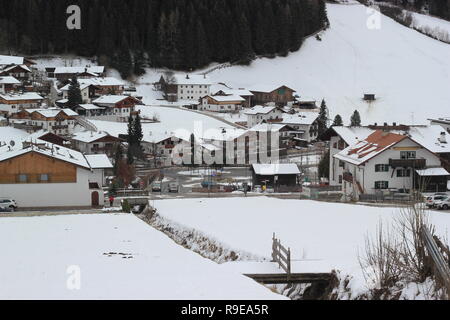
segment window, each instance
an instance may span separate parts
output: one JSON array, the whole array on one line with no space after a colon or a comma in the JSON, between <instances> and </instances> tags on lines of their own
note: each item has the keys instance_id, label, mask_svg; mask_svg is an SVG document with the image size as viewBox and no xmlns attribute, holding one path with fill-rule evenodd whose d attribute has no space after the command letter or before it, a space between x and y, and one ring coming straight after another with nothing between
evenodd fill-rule
<instances>
[{"instance_id":1,"label":"window","mask_svg":"<svg viewBox=\"0 0 450 320\"><path fill-rule=\"evenodd\" d=\"M342 179L343 179L342 175L339 175L338 181L339 179L339 184L342 184Z\"/></svg>"},{"instance_id":2,"label":"window","mask_svg":"<svg viewBox=\"0 0 450 320\"><path fill-rule=\"evenodd\" d=\"M340 160L339 161L339 167L344 168L345 168L345 162Z\"/></svg>"},{"instance_id":3,"label":"window","mask_svg":"<svg viewBox=\"0 0 450 320\"><path fill-rule=\"evenodd\" d=\"M416 157L416 152L414 151L401 151L400 154L400 158L403 159L415 159Z\"/></svg>"},{"instance_id":4,"label":"window","mask_svg":"<svg viewBox=\"0 0 450 320\"><path fill-rule=\"evenodd\" d=\"M40 182L49 182L49 174L40 174L39 179Z\"/></svg>"},{"instance_id":5,"label":"window","mask_svg":"<svg viewBox=\"0 0 450 320\"><path fill-rule=\"evenodd\" d=\"M26 174L19 174L18 177L18 182L23 183L27 183L28 181L28 175Z\"/></svg>"},{"instance_id":6,"label":"window","mask_svg":"<svg viewBox=\"0 0 450 320\"><path fill-rule=\"evenodd\" d=\"M376 164L375 167L375 172L388 172L389 170L389 165L387 164Z\"/></svg>"},{"instance_id":7,"label":"window","mask_svg":"<svg viewBox=\"0 0 450 320\"><path fill-rule=\"evenodd\" d=\"M397 172L397 177L409 177L411 176L411 172L410 169L398 169Z\"/></svg>"},{"instance_id":8,"label":"window","mask_svg":"<svg viewBox=\"0 0 450 320\"><path fill-rule=\"evenodd\" d=\"M388 181L376 181L375 184L375 189L388 189Z\"/></svg>"}]
</instances>

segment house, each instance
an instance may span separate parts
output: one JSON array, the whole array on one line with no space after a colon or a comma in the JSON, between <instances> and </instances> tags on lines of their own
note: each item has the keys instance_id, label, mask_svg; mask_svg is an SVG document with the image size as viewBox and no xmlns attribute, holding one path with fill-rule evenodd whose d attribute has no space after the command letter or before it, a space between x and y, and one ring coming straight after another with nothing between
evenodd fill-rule
<instances>
[{"instance_id":1,"label":"house","mask_svg":"<svg viewBox=\"0 0 450 320\"><path fill-rule=\"evenodd\" d=\"M105 75L105 66L81 66L77 67L45 67L46 73L48 78L55 78L61 82L67 81L75 76L81 75L80 79L81 78L86 78L95 77L101 77Z\"/></svg>"},{"instance_id":2,"label":"house","mask_svg":"<svg viewBox=\"0 0 450 320\"><path fill-rule=\"evenodd\" d=\"M118 95L105 95L107 96L102 96L93 101L92 103L98 106L106 108L106 114L112 115L116 117L120 121L127 121L129 117L135 110L135 105L142 104L142 102L136 98L130 96Z\"/></svg>"},{"instance_id":3,"label":"house","mask_svg":"<svg viewBox=\"0 0 450 320\"><path fill-rule=\"evenodd\" d=\"M297 143L298 146L305 146L318 138L318 124L319 112L298 112L293 114L284 113L282 116L282 120L280 123L288 125L296 130L297 133L294 139Z\"/></svg>"},{"instance_id":4,"label":"house","mask_svg":"<svg viewBox=\"0 0 450 320\"><path fill-rule=\"evenodd\" d=\"M295 90L283 85L284 86L276 87L270 85L266 86L261 85L249 88L250 92L253 94L252 103L254 105L263 105L267 103L273 102L279 105L285 105L289 102L295 101L294 94Z\"/></svg>"},{"instance_id":5,"label":"house","mask_svg":"<svg viewBox=\"0 0 450 320\"><path fill-rule=\"evenodd\" d=\"M89 154L84 156L90 165L93 176L90 181L91 188L94 183L97 183L97 186L94 185L94 187L105 187L107 184L106 177L113 175L113 166L111 162L106 154Z\"/></svg>"},{"instance_id":6,"label":"house","mask_svg":"<svg viewBox=\"0 0 450 320\"><path fill-rule=\"evenodd\" d=\"M106 111L106 107L102 107L92 104L79 104L81 105L77 105L74 109L80 116L92 117L104 115Z\"/></svg>"},{"instance_id":7,"label":"house","mask_svg":"<svg viewBox=\"0 0 450 320\"><path fill-rule=\"evenodd\" d=\"M264 186L273 187L277 191L278 188L285 187L294 187L298 185L298 177L300 172L296 164L290 163L286 163L280 164L277 163L273 164L252 164L251 170L252 174L252 178L253 186L257 185Z\"/></svg>"},{"instance_id":8,"label":"house","mask_svg":"<svg viewBox=\"0 0 450 320\"><path fill-rule=\"evenodd\" d=\"M21 82L15 78L11 76L0 76L0 94L5 94L18 89L18 88L21 84Z\"/></svg>"},{"instance_id":9,"label":"house","mask_svg":"<svg viewBox=\"0 0 450 320\"><path fill-rule=\"evenodd\" d=\"M252 108L245 111L244 113L247 117L247 127L250 128L264 121L269 122L282 122L282 111L274 106L263 106L257 105Z\"/></svg>"},{"instance_id":10,"label":"house","mask_svg":"<svg viewBox=\"0 0 450 320\"><path fill-rule=\"evenodd\" d=\"M245 100L241 105L245 108L250 108L251 106L253 94L248 90L244 88L233 89L222 83L212 85L210 89L212 95L216 96L219 95L232 95L239 96Z\"/></svg>"},{"instance_id":11,"label":"house","mask_svg":"<svg viewBox=\"0 0 450 320\"><path fill-rule=\"evenodd\" d=\"M434 128L410 128L408 132L402 131L393 132L386 130L376 129L366 137L351 145L334 155L335 159L342 161L342 190L347 197L358 199L361 194L409 193L413 190L430 192L447 191L447 183L450 173L444 168L445 164L440 155L436 151L439 147L444 154L448 154L450 148L445 141L447 133L443 132L443 136L438 136L432 139L426 133L436 130Z\"/></svg>"},{"instance_id":12,"label":"house","mask_svg":"<svg viewBox=\"0 0 450 320\"><path fill-rule=\"evenodd\" d=\"M67 147L70 145L70 140L63 137L52 132L51 132L44 130L39 130L29 135L27 138L28 141L32 141L39 140L60 146Z\"/></svg>"},{"instance_id":13,"label":"house","mask_svg":"<svg viewBox=\"0 0 450 320\"><path fill-rule=\"evenodd\" d=\"M450 117L440 117L442 118L428 119L431 125L439 125L443 127L447 132L450 132Z\"/></svg>"},{"instance_id":14,"label":"house","mask_svg":"<svg viewBox=\"0 0 450 320\"><path fill-rule=\"evenodd\" d=\"M208 95L200 99L201 103L198 108L203 111L209 111L225 113L230 112L236 112L242 109L242 103L245 102L245 99L237 95L220 95L212 96Z\"/></svg>"},{"instance_id":15,"label":"house","mask_svg":"<svg viewBox=\"0 0 450 320\"><path fill-rule=\"evenodd\" d=\"M27 130L29 132L34 132L43 129L58 135L69 135L73 133L77 120L78 114L70 109L49 108L47 109L25 109L13 115L10 120L16 128Z\"/></svg>"},{"instance_id":16,"label":"house","mask_svg":"<svg viewBox=\"0 0 450 320\"><path fill-rule=\"evenodd\" d=\"M6 113L10 115L18 112L24 109L37 108L41 107L44 100L44 98L38 94L34 92L29 92L25 93L18 93L0 94L0 112Z\"/></svg>"},{"instance_id":17,"label":"house","mask_svg":"<svg viewBox=\"0 0 450 320\"><path fill-rule=\"evenodd\" d=\"M35 62L29 59L24 57L16 56L0 55L0 68L4 66L11 65L25 65L29 67L36 64Z\"/></svg>"},{"instance_id":18,"label":"house","mask_svg":"<svg viewBox=\"0 0 450 320\"><path fill-rule=\"evenodd\" d=\"M173 102L181 101L185 100L192 101L199 101L202 97L210 95L210 90L211 82L208 76L204 75L188 74L184 75L178 74L167 76L161 76L160 80L157 85L165 94L167 100Z\"/></svg>"},{"instance_id":19,"label":"house","mask_svg":"<svg viewBox=\"0 0 450 320\"><path fill-rule=\"evenodd\" d=\"M17 144L14 148L6 148L7 146L0 148L0 193L17 201L18 206L23 208L56 207L96 207L104 204L104 196L102 188L101 174L94 170L102 170L103 164L99 165L95 159L90 159L79 152L39 140L31 141L24 140L21 144ZM102 162L107 160L103 157Z\"/></svg>"},{"instance_id":20,"label":"house","mask_svg":"<svg viewBox=\"0 0 450 320\"><path fill-rule=\"evenodd\" d=\"M113 136L105 132L82 131L84 132L78 132L73 134L70 139L71 139L73 148L85 154L106 154L111 158L113 157L118 145L124 142L124 140Z\"/></svg>"},{"instance_id":21,"label":"house","mask_svg":"<svg viewBox=\"0 0 450 320\"><path fill-rule=\"evenodd\" d=\"M5 66L2 68L0 68L0 77L5 76L10 76L15 78L24 83L29 81L31 77L32 72L30 68L26 65L22 64L20 65L9 65Z\"/></svg>"},{"instance_id":22,"label":"house","mask_svg":"<svg viewBox=\"0 0 450 320\"><path fill-rule=\"evenodd\" d=\"M84 103L90 103L97 98L103 95L113 94L114 95L122 95L124 91L124 83L121 81L112 77L107 77L103 78L95 77L96 78L77 79L80 86L81 95ZM70 84L67 84L60 89L63 95L62 98L64 99L68 99L68 95Z\"/></svg>"}]
</instances>

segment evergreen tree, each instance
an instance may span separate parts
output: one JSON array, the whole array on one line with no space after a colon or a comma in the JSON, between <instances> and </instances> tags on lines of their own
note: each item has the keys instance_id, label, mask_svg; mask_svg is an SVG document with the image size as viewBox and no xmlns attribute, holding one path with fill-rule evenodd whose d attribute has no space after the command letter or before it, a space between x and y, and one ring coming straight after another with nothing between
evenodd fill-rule
<instances>
[{"instance_id":1,"label":"evergreen tree","mask_svg":"<svg viewBox=\"0 0 450 320\"><path fill-rule=\"evenodd\" d=\"M351 117L350 122L350 126L361 126L361 120L359 112L356 109Z\"/></svg>"},{"instance_id":2,"label":"evergreen tree","mask_svg":"<svg viewBox=\"0 0 450 320\"><path fill-rule=\"evenodd\" d=\"M325 100L323 99L321 103L319 115L318 120L318 135L319 139L327 129L327 125L328 117L327 119L328 112Z\"/></svg>"},{"instance_id":3,"label":"evergreen tree","mask_svg":"<svg viewBox=\"0 0 450 320\"><path fill-rule=\"evenodd\" d=\"M118 173L119 165L123 158L123 153L122 146L119 144L118 143L114 156L114 165L113 169L114 175L116 175L117 177Z\"/></svg>"},{"instance_id":4,"label":"evergreen tree","mask_svg":"<svg viewBox=\"0 0 450 320\"><path fill-rule=\"evenodd\" d=\"M134 144L134 152L135 156L139 158L142 157L142 149L141 144L143 137L141 118L139 114L138 114L134 117L133 124L133 132L134 138L133 136Z\"/></svg>"},{"instance_id":5,"label":"evergreen tree","mask_svg":"<svg viewBox=\"0 0 450 320\"><path fill-rule=\"evenodd\" d=\"M136 137L134 129L134 124L133 117L130 115L128 119L128 127L127 134L128 132L127 139L128 146L127 153L127 160L128 164L132 164L134 161L134 157L135 153L134 150L136 143Z\"/></svg>"},{"instance_id":6,"label":"evergreen tree","mask_svg":"<svg viewBox=\"0 0 450 320\"><path fill-rule=\"evenodd\" d=\"M342 117L338 114L337 114L334 119L332 126L343 126L343 122Z\"/></svg>"},{"instance_id":7,"label":"evergreen tree","mask_svg":"<svg viewBox=\"0 0 450 320\"><path fill-rule=\"evenodd\" d=\"M329 165L330 151L328 150L323 156L319 164L318 169L319 178L329 178Z\"/></svg>"},{"instance_id":8,"label":"evergreen tree","mask_svg":"<svg viewBox=\"0 0 450 320\"><path fill-rule=\"evenodd\" d=\"M78 105L83 103L82 98L80 87L76 76L74 76L71 80L69 85L68 92L68 104L69 108L73 109Z\"/></svg>"}]
</instances>

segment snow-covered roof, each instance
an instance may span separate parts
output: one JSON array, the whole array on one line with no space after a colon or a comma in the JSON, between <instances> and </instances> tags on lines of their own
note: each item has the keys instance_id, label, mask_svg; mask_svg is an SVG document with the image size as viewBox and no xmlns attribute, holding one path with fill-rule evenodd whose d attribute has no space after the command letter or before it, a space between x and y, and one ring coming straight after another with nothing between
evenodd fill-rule
<instances>
[{"instance_id":1,"label":"snow-covered roof","mask_svg":"<svg viewBox=\"0 0 450 320\"><path fill-rule=\"evenodd\" d=\"M303 125L310 125L319 117L319 113L315 112L297 112L299 113L291 114L283 114L283 118L282 123L288 124Z\"/></svg>"},{"instance_id":2,"label":"snow-covered roof","mask_svg":"<svg viewBox=\"0 0 450 320\"><path fill-rule=\"evenodd\" d=\"M82 90L90 86L121 86L125 84L122 81L117 79L113 77L95 77L97 78L83 79L78 79L78 83L80 84L80 89ZM69 89L70 83L59 89L63 91L68 91Z\"/></svg>"},{"instance_id":3,"label":"snow-covered roof","mask_svg":"<svg viewBox=\"0 0 450 320\"><path fill-rule=\"evenodd\" d=\"M23 148L22 143L17 143L10 151L2 152L0 154L0 162L31 152L35 152L57 159L68 162L87 169L91 168L88 162L82 153L74 150L59 146L37 139L37 140L25 138L21 142L31 142L35 144L39 144L39 146L33 145Z\"/></svg>"},{"instance_id":4,"label":"snow-covered roof","mask_svg":"<svg viewBox=\"0 0 450 320\"><path fill-rule=\"evenodd\" d=\"M253 169L257 175L274 175L295 174L300 174L300 172L297 165L293 163L285 163L281 164L252 164Z\"/></svg>"},{"instance_id":5,"label":"snow-covered roof","mask_svg":"<svg viewBox=\"0 0 450 320\"><path fill-rule=\"evenodd\" d=\"M17 67L19 67L29 72L31 72L31 71L27 65L21 64L17 64L19 65L13 65L7 66L4 68L0 70L2 72L7 72Z\"/></svg>"},{"instance_id":6,"label":"snow-covered roof","mask_svg":"<svg viewBox=\"0 0 450 320\"><path fill-rule=\"evenodd\" d=\"M269 132L267 131L277 132L279 131L286 126L288 126L286 124L272 123L261 123L254 126L247 131Z\"/></svg>"},{"instance_id":7,"label":"snow-covered roof","mask_svg":"<svg viewBox=\"0 0 450 320\"><path fill-rule=\"evenodd\" d=\"M98 106L97 106L93 104L79 104L78 106L83 109L86 110L102 110L106 108Z\"/></svg>"},{"instance_id":8,"label":"snow-covered roof","mask_svg":"<svg viewBox=\"0 0 450 320\"><path fill-rule=\"evenodd\" d=\"M109 134L105 132L101 131L100 132L88 131L81 131L83 132L78 132L73 135L71 139L87 143L90 143L102 138L103 138L110 135Z\"/></svg>"},{"instance_id":9,"label":"snow-covered roof","mask_svg":"<svg viewBox=\"0 0 450 320\"><path fill-rule=\"evenodd\" d=\"M20 84L21 82L15 78L11 76L0 76L0 84Z\"/></svg>"},{"instance_id":10,"label":"snow-covered roof","mask_svg":"<svg viewBox=\"0 0 450 320\"><path fill-rule=\"evenodd\" d=\"M438 168L428 168L420 170L416 170L419 176L450 176L450 174L448 171L441 167L436 167Z\"/></svg>"},{"instance_id":11,"label":"snow-covered roof","mask_svg":"<svg viewBox=\"0 0 450 320\"><path fill-rule=\"evenodd\" d=\"M19 65L24 63L24 57L15 56L1 55L0 56L0 65L8 65L10 64Z\"/></svg>"},{"instance_id":12,"label":"snow-covered roof","mask_svg":"<svg viewBox=\"0 0 450 320\"><path fill-rule=\"evenodd\" d=\"M225 84L219 83L220 84L215 84L211 86L210 90L213 95L215 95L220 91L228 95L237 95L242 97L249 96L253 96L253 93L252 93L247 89L242 88L234 89L227 86Z\"/></svg>"},{"instance_id":13,"label":"snow-covered roof","mask_svg":"<svg viewBox=\"0 0 450 320\"><path fill-rule=\"evenodd\" d=\"M407 138L407 136L390 132L386 132L381 130L377 130L364 139L354 144L349 146L335 155L333 156L336 158L356 165L360 165L381 153L392 146L403 140Z\"/></svg>"},{"instance_id":14,"label":"snow-covered roof","mask_svg":"<svg viewBox=\"0 0 450 320\"><path fill-rule=\"evenodd\" d=\"M1 98L7 101L26 100L40 100L45 99L37 93L33 92L25 92L27 93L17 94L0 94L0 98Z\"/></svg>"},{"instance_id":15,"label":"snow-covered roof","mask_svg":"<svg viewBox=\"0 0 450 320\"><path fill-rule=\"evenodd\" d=\"M375 130L371 129L367 127L356 127L336 126L332 126L333 130L349 145L352 145L359 141L364 139L375 131Z\"/></svg>"},{"instance_id":16,"label":"snow-covered roof","mask_svg":"<svg viewBox=\"0 0 450 320\"><path fill-rule=\"evenodd\" d=\"M87 66L85 67L82 66L78 67L56 67L54 71L55 74L69 74L82 73L86 71L90 73L92 73L99 74L104 72L104 66Z\"/></svg>"},{"instance_id":17,"label":"snow-covered roof","mask_svg":"<svg viewBox=\"0 0 450 320\"><path fill-rule=\"evenodd\" d=\"M96 154L94 155L85 155L86 158L89 164L92 169L102 169L113 168L113 166L106 154Z\"/></svg>"},{"instance_id":18,"label":"snow-covered roof","mask_svg":"<svg viewBox=\"0 0 450 320\"><path fill-rule=\"evenodd\" d=\"M129 98L129 96L119 95L104 95L106 96L102 96L93 101L93 103L102 104L115 104L127 98Z\"/></svg>"},{"instance_id":19,"label":"snow-covered roof","mask_svg":"<svg viewBox=\"0 0 450 320\"><path fill-rule=\"evenodd\" d=\"M205 75L191 74L175 74L174 76L173 74L174 83L180 85L211 85L212 83L209 77Z\"/></svg>"},{"instance_id":20,"label":"snow-covered roof","mask_svg":"<svg viewBox=\"0 0 450 320\"><path fill-rule=\"evenodd\" d=\"M411 139L418 143L432 152L437 153L450 153L450 135L444 128L439 125L431 125L427 126L411 126L408 133ZM442 138L441 134L443 134L444 142L441 141Z\"/></svg>"},{"instance_id":21,"label":"snow-covered roof","mask_svg":"<svg viewBox=\"0 0 450 320\"><path fill-rule=\"evenodd\" d=\"M36 112L47 118L52 118L56 116L61 112L65 113L68 116L78 116L78 113L77 113L72 110L67 108L63 109L57 108L48 108L44 109L26 109L24 110L30 114Z\"/></svg>"},{"instance_id":22,"label":"snow-covered roof","mask_svg":"<svg viewBox=\"0 0 450 320\"><path fill-rule=\"evenodd\" d=\"M264 106L258 105L245 111L244 114L249 115L266 114L274 110L276 108L272 106Z\"/></svg>"},{"instance_id":23,"label":"snow-covered roof","mask_svg":"<svg viewBox=\"0 0 450 320\"><path fill-rule=\"evenodd\" d=\"M14 141L14 145L19 143L24 139L30 135L25 131L8 126L0 126L0 153L1 153L5 146L9 146L11 141Z\"/></svg>"},{"instance_id":24,"label":"snow-covered roof","mask_svg":"<svg viewBox=\"0 0 450 320\"><path fill-rule=\"evenodd\" d=\"M213 99L218 102L237 102L235 101L241 102L246 100L240 96L236 95L225 95L227 96L220 95L216 95L214 96L208 96L211 97Z\"/></svg>"},{"instance_id":25,"label":"snow-covered roof","mask_svg":"<svg viewBox=\"0 0 450 320\"><path fill-rule=\"evenodd\" d=\"M284 85L263 84L258 84L258 85L251 86L251 87L247 89L252 92L259 92L268 93L273 92L273 91L282 87L285 87L290 89L294 91L296 91Z\"/></svg>"}]
</instances>

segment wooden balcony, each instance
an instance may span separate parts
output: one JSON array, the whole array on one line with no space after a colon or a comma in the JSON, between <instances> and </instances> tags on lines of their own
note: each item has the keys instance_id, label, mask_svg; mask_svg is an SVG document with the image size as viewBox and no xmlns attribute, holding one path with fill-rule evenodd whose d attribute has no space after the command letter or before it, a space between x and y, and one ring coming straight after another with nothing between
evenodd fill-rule
<instances>
[{"instance_id":1,"label":"wooden balcony","mask_svg":"<svg viewBox=\"0 0 450 320\"><path fill-rule=\"evenodd\" d=\"M426 159L389 159L389 165L394 168L400 167L409 168L415 168L419 169L427 167L426 166Z\"/></svg>"},{"instance_id":2,"label":"wooden balcony","mask_svg":"<svg viewBox=\"0 0 450 320\"><path fill-rule=\"evenodd\" d=\"M353 175L349 172L344 172L343 175L343 180L350 183L353 183Z\"/></svg>"}]
</instances>

